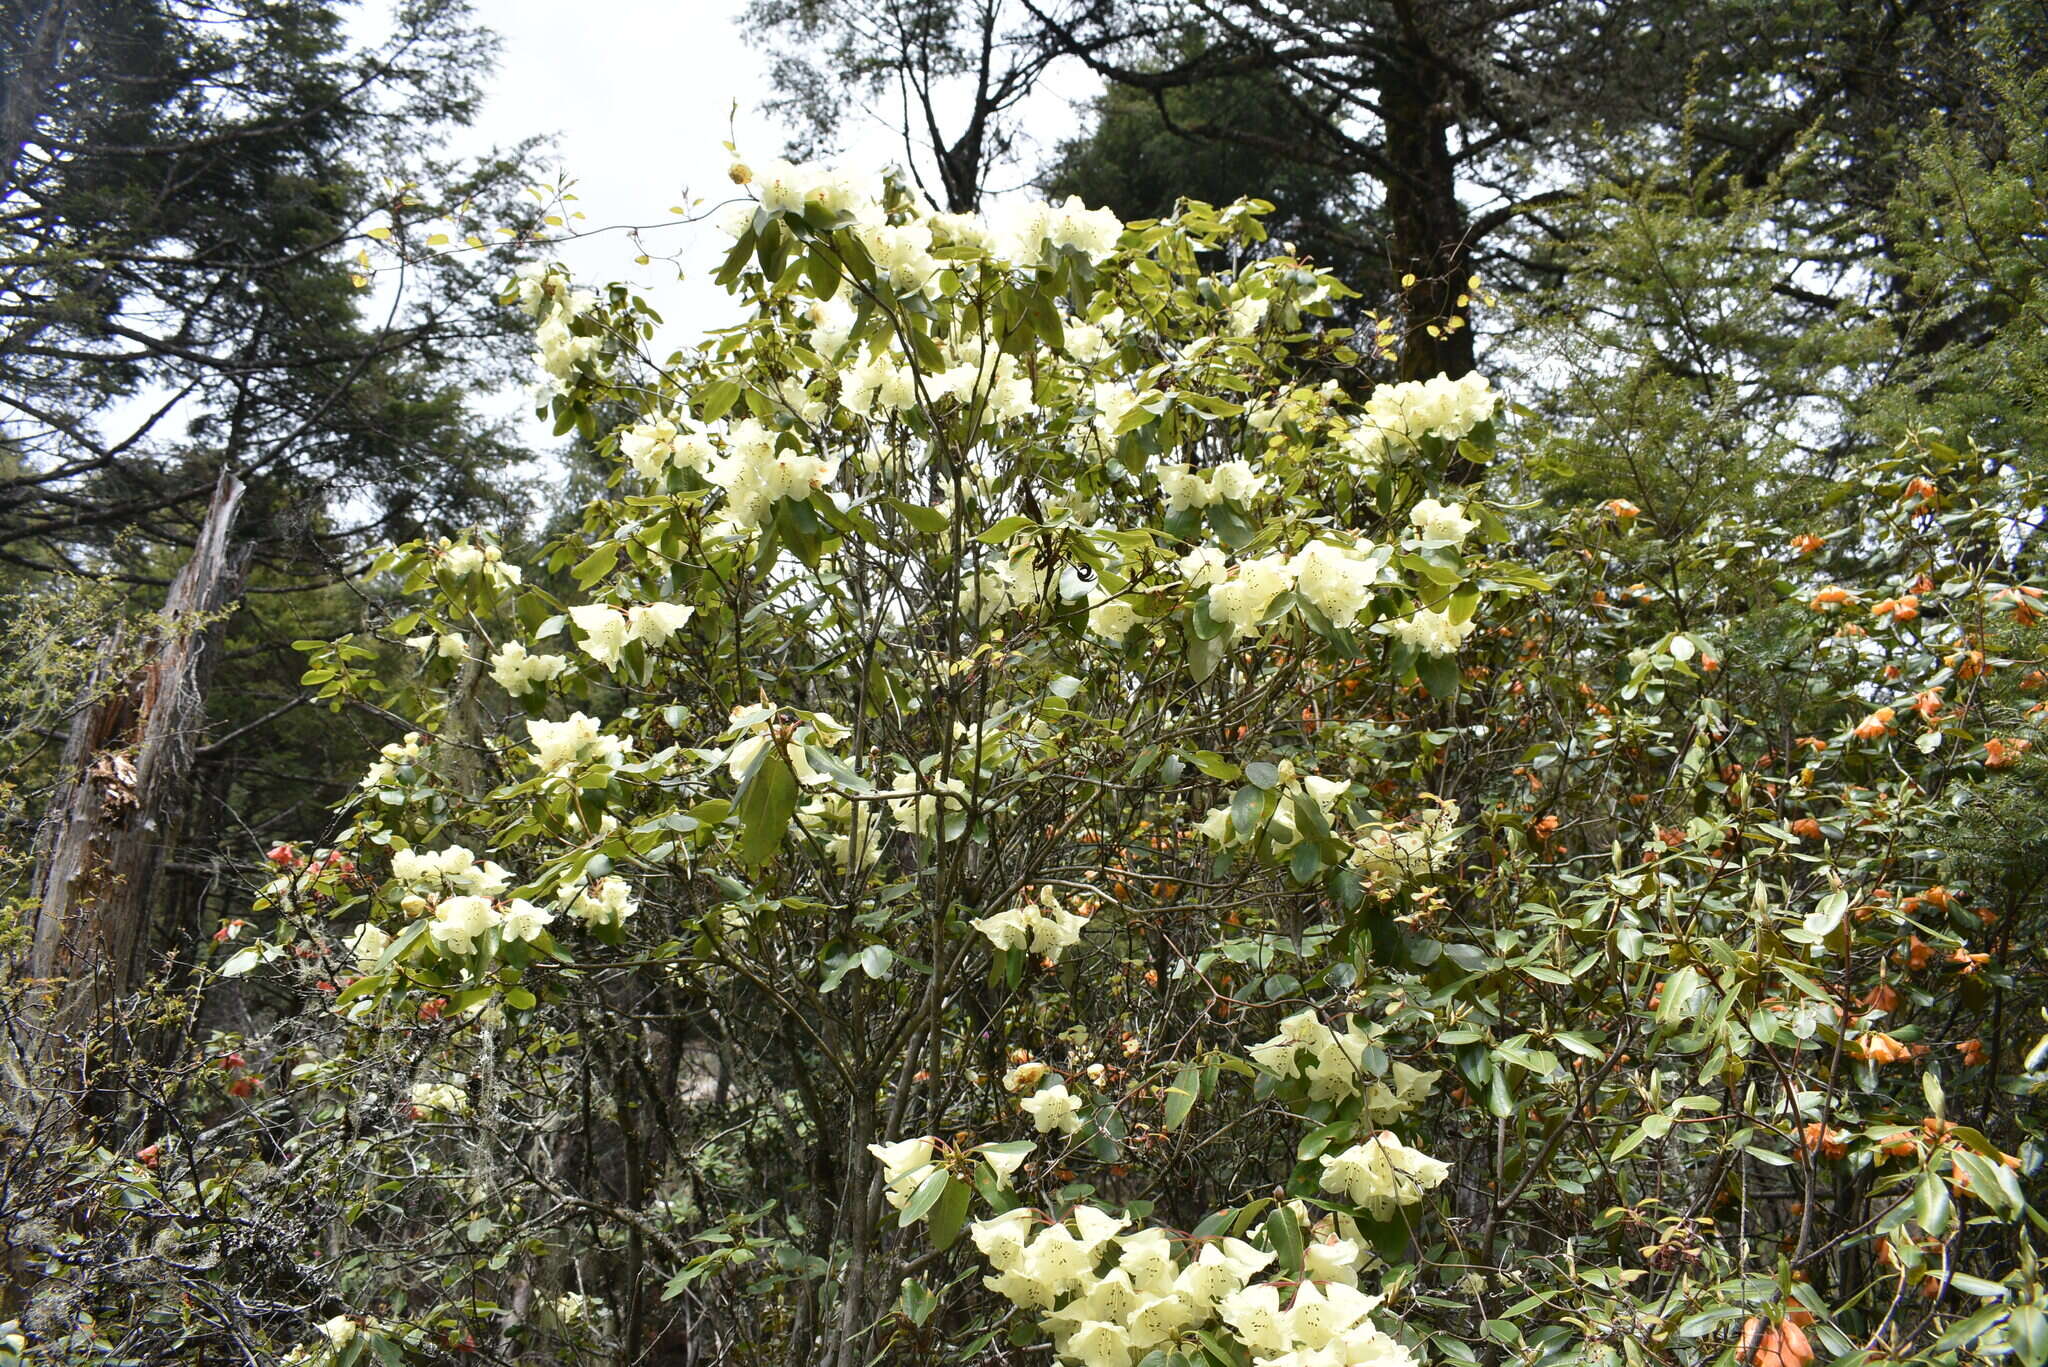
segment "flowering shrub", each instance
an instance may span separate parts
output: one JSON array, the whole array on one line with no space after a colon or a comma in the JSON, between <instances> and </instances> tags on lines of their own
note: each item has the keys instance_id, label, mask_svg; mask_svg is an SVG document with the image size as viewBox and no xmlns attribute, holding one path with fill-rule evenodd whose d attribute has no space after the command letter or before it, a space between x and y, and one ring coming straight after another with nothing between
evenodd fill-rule
<instances>
[{"instance_id":1,"label":"flowering shrub","mask_svg":"<svg viewBox=\"0 0 2048 1367\"><path fill-rule=\"evenodd\" d=\"M537 265L506 292L534 321L542 409L602 462L609 482L575 528L529 559L477 537L392 548L365 587L390 607L381 638L309 644L308 688L410 719L364 777L329 850L286 853L224 971L306 1007L277 1072L273 1144L332 1200L287 1241L337 1289L293 1310L300 1362L396 1361L493 1343L507 1358L640 1360L673 1345L728 1362L1055 1361L1098 1367L1332 1367L1412 1363L2048 1361L2027 1183L2041 1162L2039 980L2022 947L2036 893L1980 872L1941 883L1913 843L1972 803L1979 770L2024 777L2037 710L2018 705L2038 594L1997 565L2014 499L1973 489L1965 457L1921 439L1871 469L1839 539L1721 527L1657 544L1655 509L1614 497L1510 546L1503 513L1446 473L1489 466L1506 406L1480 376L1377 386L1330 310L1344 286L1265 240L1255 202L1127 225L1071 202L978 219L923 212L898 186L784 163L736 173L721 281L751 312L693 352L655 357L650 304ZM272 1170L170 1139L147 1159L104 1158L149 1221L181 1218L184 1186L263 1193ZM1953 1041L1941 1009L1997 999L2015 1009Z\"/></svg>"}]
</instances>

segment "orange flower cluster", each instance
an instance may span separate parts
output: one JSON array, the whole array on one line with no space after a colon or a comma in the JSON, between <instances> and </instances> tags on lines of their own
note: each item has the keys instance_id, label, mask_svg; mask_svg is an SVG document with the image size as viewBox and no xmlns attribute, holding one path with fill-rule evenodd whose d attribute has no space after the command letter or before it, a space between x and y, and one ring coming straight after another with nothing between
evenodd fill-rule
<instances>
[{"instance_id":1,"label":"orange flower cluster","mask_svg":"<svg viewBox=\"0 0 2048 1367\"><path fill-rule=\"evenodd\" d=\"M1806 1367L1815 1360L1815 1353L1804 1330L1804 1325L1813 1322L1810 1312L1795 1309L1776 1324L1770 1324L1758 1317L1752 1317L1745 1322L1736 1360L1745 1367Z\"/></svg>"},{"instance_id":2,"label":"orange flower cluster","mask_svg":"<svg viewBox=\"0 0 2048 1367\"><path fill-rule=\"evenodd\" d=\"M1830 586L1817 591L1810 600L1810 607L1816 611L1829 611L1855 602L1853 594L1847 589L1837 586Z\"/></svg>"},{"instance_id":3,"label":"orange flower cluster","mask_svg":"<svg viewBox=\"0 0 2048 1367\"><path fill-rule=\"evenodd\" d=\"M2023 626L2035 625L2041 620L2042 612L2039 604L2042 597L2042 590L2025 586L2012 586L1999 590L1993 597L1993 602L2008 601L2012 603L2012 613L2017 623Z\"/></svg>"},{"instance_id":4,"label":"orange flower cluster","mask_svg":"<svg viewBox=\"0 0 2048 1367\"><path fill-rule=\"evenodd\" d=\"M1820 536L1809 533L1803 533L1793 537L1790 544L1793 551L1801 557L1809 556L1821 550L1825 542Z\"/></svg>"},{"instance_id":5,"label":"orange flower cluster","mask_svg":"<svg viewBox=\"0 0 2048 1367\"><path fill-rule=\"evenodd\" d=\"M1846 1156L1848 1136L1840 1131L1828 1128L1819 1122L1813 1122L1804 1126L1795 1137L1795 1148L1802 1153L1813 1153L1824 1159L1839 1159Z\"/></svg>"},{"instance_id":6,"label":"orange flower cluster","mask_svg":"<svg viewBox=\"0 0 2048 1367\"><path fill-rule=\"evenodd\" d=\"M2017 762L2018 758L2031 748L2031 741L2023 738L1993 738L1985 742L1986 768L1996 769L2010 767Z\"/></svg>"},{"instance_id":7,"label":"orange flower cluster","mask_svg":"<svg viewBox=\"0 0 2048 1367\"><path fill-rule=\"evenodd\" d=\"M1889 707L1880 707L1857 724L1853 730L1854 737L1860 740L1869 740L1883 737L1888 733L1895 718L1895 711Z\"/></svg>"},{"instance_id":8,"label":"orange flower cluster","mask_svg":"<svg viewBox=\"0 0 2048 1367\"><path fill-rule=\"evenodd\" d=\"M1854 1057L1880 1065L1911 1060L1928 1052L1927 1046L1918 1044L1909 1045L1886 1033L1873 1031L1861 1037L1850 1049Z\"/></svg>"}]
</instances>

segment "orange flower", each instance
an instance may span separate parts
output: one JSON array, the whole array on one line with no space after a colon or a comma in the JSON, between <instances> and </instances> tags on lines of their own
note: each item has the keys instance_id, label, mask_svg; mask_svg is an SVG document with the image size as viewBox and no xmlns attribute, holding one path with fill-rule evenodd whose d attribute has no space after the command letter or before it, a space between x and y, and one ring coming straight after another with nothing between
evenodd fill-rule
<instances>
[{"instance_id":1,"label":"orange flower","mask_svg":"<svg viewBox=\"0 0 2048 1367\"><path fill-rule=\"evenodd\" d=\"M1932 722L1938 717L1942 703L1943 688L1938 686L1923 691L1917 694L1911 706L1925 721Z\"/></svg>"},{"instance_id":2,"label":"orange flower","mask_svg":"<svg viewBox=\"0 0 2048 1367\"><path fill-rule=\"evenodd\" d=\"M1828 611L1840 606L1853 603L1855 599L1849 590L1836 586L1830 586L1815 593L1810 601L1810 607L1816 611Z\"/></svg>"},{"instance_id":3,"label":"orange flower","mask_svg":"<svg viewBox=\"0 0 2048 1367\"><path fill-rule=\"evenodd\" d=\"M1847 1136L1842 1132L1824 1127L1819 1121L1805 1125L1795 1138L1795 1147L1802 1152L1813 1152L1826 1159L1839 1159L1846 1156Z\"/></svg>"},{"instance_id":4,"label":"orange flower","mask_svg":"<svg viewBox=\"0 0 2048 1367\"><path fill-rule=\"evenodd\" d=\"M1993 601L2010 601L2014 617L2020 625L2029 626L2036 624L2041 618L2041 611L2038 604L2042 597L2041 590L2024 586L2011 586L2000 590L1993 597Z\"/></svg>"},{"instance_id":5,"label":"orange flower","mask_svg":"<svg viewBox=\"0 0 2048 1367\"><path fill-rule=\"evenodd\" d=\"M1992 738L1985 743L1987 768L1998 769L2012 766L2020 756L2031 748L2031 741L2023 738Z\"/></svg>"},{"instance_id":6,"label":"orange flower","mask_svg":"<svg viewBox=\"0 0 2048 1367\"><path fill-rule=\"evenodd\" d=\"M1958 678L1965 681L1976 679L1988 672L1984 652L1979 649L1970 649L1947 656L1944 664L1956 670Z\"/></svg>"},{"instance_id":7,"label":"orange flower","mask_svg":"<svg viewBox=\"0 0 2048 1367\"><path fill-rule=\"evenodd\" d=\"M1917 972L1923 970L1932 963L1934 956L1933 947L1920 939L1916 933L1909 937L1908 944L1901 954L1909 971Z\"/></svg>"},{"instance_id":8,"label":"orange flower","mask_svg":"<svg viewBox=\"0 0 2048 1367\"><path fill-rule=\"evenodd\" d=\"M1720 667L1720 663L1717 657L1703 652L1699 657L1701 671L1710 673L1718 671Z\"/></svg>"},{"instance_id":9,"label":"orange flower","mask_svg":"<svg viewBox=\"0 0 2048 1367\"><path fill-rule=\"evenodd\" d=\"M1794 835L1807 840L1819 840L1823 838L1823 833L1819 823L1814 817L1804 817L1791 823L1790 829Z\"/></svg>"},{"instance_id":10,"label":"orange flower","mask_svg":"<svg viewBox=\"0 0 2048 1367\"><path fill-rule=\"evenodd\" d=\"M1954 894L1943 885L1931 885L1922 895L1926 902L1944 911L1951 911L1955 909L1957 902Z\"/></svg>"},{"instance_id":11,"label":"orange flower","mask_svg":"<svg viewBox=\"0 0 2048 1367\"><path fill-rule=\"evenodd\" d=\"M1603 503L1601 507L1616 518L1624 521L1638 517L1641 511L1639 507L1628 500L1620 498L1613 498Z\"/></svg>"},{"instance_id":12,"label":"orange flower","mask_svg":"<svg viewBox=\"0 0 2048 1367\"><path fill-rule=\"evenodd\" d=\"M1809 556L1820 550L1825 543L1820 536L1809 533L1803 533L1793 537L1790 544L1793 551L1801 557Z\"/></svg>"},{"instance_id":13,"label":"orange flower","mask_svg":"<svg viewBox=\"0 0 2048 1367\"><path fill-rule=\"evenodd\" d=\"M1827 742L1815 737L1808 736L1795 739L1794 744L1795 748L1800 747L1805 747L1817 753L1828 748Z\"/></svg>"},{"instance_id":14,"label":"orange flower","mask_svg":"<svg viewBox=\"0 0 2048 1367\"><path fill-rule=\"evenodd\" d=\"M1937 486L1930 480L1923 476L1916 476L1906 483L1899 501L1911 504L1918 508L1931 509L1939 504L1939 494Z\"/></svg>"},{"instance_id":15,"label":"orange flower","mask_svg":"<svg viewBox=\"0 0 2048 1367\"><path fill-rule=\"evenodd\" d=\"M1888 1014L1896 1013L1900 999L1898 992L1887 983L1880 983L1862 997L1859 1004L1869 1011L1882 1011Z\"/></svg>"},{"instance_id":16,"label":"orange flower","mask_svg":"<svg viewBox=\"0 0 2048 1367\"><path fill-rule=\"evenodd\" d=\"M1959 1043L1954 1046L1962 1055L1961 1064L1966 1067L1976 1066L1988 1061L1981 1039L1973 1038Z\"/></svg>"},{"instance_id":17,"label":"orange flower","mask_svg":"<svg viewBox=\"0 0 2048 1367\"><path fill-rule=\"evenodd\" d=\"M1949 956L1950 962L1960 965L1963 975L1973 974L1976 970L1989 962L1991 956L1987 953L1969 953L1965 947L1958 947Z\"/></svg>"},{"instance_id":18,"label":"orange flower","mask_svg":"<svg viewBox=\"0 0 2048 1367\"><path fill-rule=\"evenodd\" d=\"M1897 624L1915 620L1919 615L1918 596L1909 594L1897 599L1885 599L1871 608L1872 616L1890 616Z\"/></svg>"},{"instance_id":19,"label":"orange flower","mask_svg":"<svg viewBox=\"0 0 2048 1367\"><path fill-rule=\"evenodd\" d=\"M1815 1354L1803 1329L1788 1318L1785 1322L1762 1332L1748 1358L1738 1358L1749 1367L1805 1367L1814 1361Z\"/></svg>"},{"instance_id":20,"label":"orange flower","mask_svg":"<svg viewBox=\"0 0 2048 1367\"><path fill-rule=\"evenodd\" d=\"M1912 1057L1912 1052L1906 1045L1888 1034L1881 1032L1870 1032L1859 1040L1852 1051L1856 1057L1881 1065L1903 1061Z\"/></svg>"},{"instance_id":21,"label":"orange flower","mask_svg":"<svg viewBox=\"0 0 2048 1367\"><path fill-rule=\"evenodd\" d=\"M1881 707L1869 715L1853 729L1854 737L1861 740L1869 740L1883 737L1889 730L1895 718L1894 710L1889 707Z\"/></svg>"}]
</instances>

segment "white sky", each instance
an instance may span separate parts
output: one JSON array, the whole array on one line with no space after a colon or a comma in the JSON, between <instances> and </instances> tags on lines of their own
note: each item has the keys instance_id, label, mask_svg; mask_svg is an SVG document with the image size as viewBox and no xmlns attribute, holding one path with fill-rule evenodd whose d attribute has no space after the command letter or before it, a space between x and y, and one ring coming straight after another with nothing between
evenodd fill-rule
<instances>
[{"instance_id":1,"label":"white sky","mask_svg":"<svg viewBox=\"0 0 2048 1367\"><path fill-rule=\"evenodd\" d=\"M477 18L501 38L499 64L477 122L451 145L456 152L477 152L539 134L553 138L555 157L585 219L570 226L582 231L670 221L669 208L701 198L705 210L734 194L724 142L731 137L744 157L758 163L781 153L790 132L758 109L770 93L767 55L734 21L744 0L584 0L566 7L557 0L477 0ZM724 293L708 279L731 242L712 222L658 228L645 237L653 265L635 266L638 250L623 231L605 231L562 245L557 254L582 284L624 280L637 285L668 323L667 346L685 344L735 317ZM1081 120L1080 104L1100 87L1079 67L1054 68L1019 121L1037 140L1023 151L1024 164L993 183L996 191L1014 190ZM843 137L841 162L857 169L878 169L904 161L902 136L882 110L858 115ZM557 444L542 425L527 423L528 439L540 450ZM363 17L367 25L388 15L388 0L371 0Z\"/></svg>"}]
</instances>

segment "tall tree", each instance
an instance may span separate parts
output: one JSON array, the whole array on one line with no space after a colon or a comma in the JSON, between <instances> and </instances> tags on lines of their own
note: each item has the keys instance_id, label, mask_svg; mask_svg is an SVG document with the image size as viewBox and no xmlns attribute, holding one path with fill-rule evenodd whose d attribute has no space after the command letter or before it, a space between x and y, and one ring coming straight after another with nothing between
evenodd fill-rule
<instances>
[{"instance_id":1,"label":"tall tree","mask_svg":"<svg viewBox=\"0 0 2048 1367\"><path fill-rule=\"evenodd\" d=\"M208 889L169 875L248 852L264 821L243 800L268 788L259 809L331 763L300 764L275 726L289 720L301 665L289 642L323 632L302 622L365 543L523 512L507 436L471 412L469 394L509 376L505 315L488 286L518 258L527 214L514 203L531 145L464 163L438 151L449 130L472 117L493 49L463 0L419 0L394 6L384 38L352 42L345 5L171 0L11 0L0 12L0 591L13 601L61 600L78 580L111 579L133 588L125 612L156 617L128 636L164 647L140 686L127 659L102 671L69 728L48 715L6 718L7 765L20 782L6 837L21 847L38 793L73 794L48 812L35 972L98 965L118 987L169 914L183 920ZM111 881L79 874L108 864L98 772L147 767L147 803L110 812L119 838L148 848ZM174 669L175 707L131 706L176 653L206 666ZM446 219L452 236L488 233L503 246L427 250L427 217ZM362 252L378 238L404 248L401 267L373 272ZM248 564L264 608L228 628ZM232 547L213 495L230 484L241 491ZM331 724L301 738L321 753L353 738ZM193 590L194 565L205 559L236 566Z\"/></svg>"},{"instance_id":2,"label":"tall tree","mask_svg":"<svg viewBox=\"0 0 2048 1367\"><path fill-rule=\"evenodd\" d=\"M889 117L903 132L906 166L934 204L956 213L976 209L992 174L1008 162L1019 141L1018 110L1056 56L1019 0L884 0L880 3L840 0L751 0L742 22L751 29L766 29L778 40L773 76L778 93L768 106L798 128L802 153L825 152L840 131L850 97L886 102Z\"/></svg>"}]
</instances>

